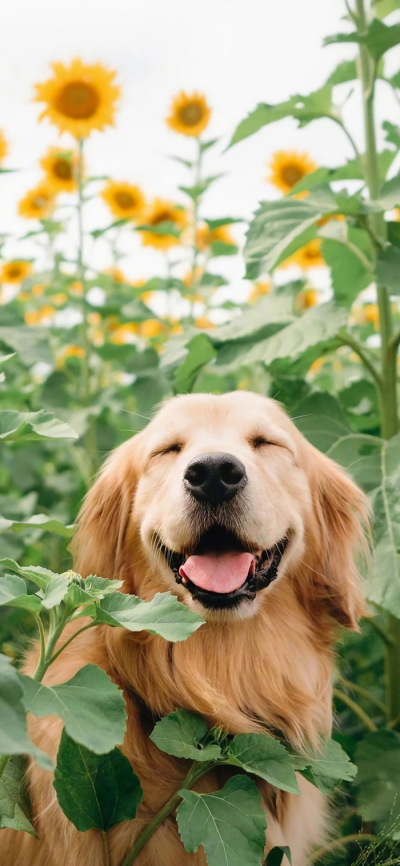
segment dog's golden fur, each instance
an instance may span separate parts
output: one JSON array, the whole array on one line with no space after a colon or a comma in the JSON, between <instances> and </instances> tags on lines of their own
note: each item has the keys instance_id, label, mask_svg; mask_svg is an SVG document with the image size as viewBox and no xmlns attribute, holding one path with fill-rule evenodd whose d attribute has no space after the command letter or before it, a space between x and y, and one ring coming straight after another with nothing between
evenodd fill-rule
<instances>
[{"instance_id":1,"label":"dog's golden fur","mask_svg":"<svg viewBox=\"0 0 400 866\"><path fill-rule=\"evenodd\" d=\"M243 522L247 539L252 531L266 549L290 529L291 541L283 559L278 579L236 614L204 613L207 623L185 642L172 644L156 636L100 626L77 638L46 674L45 683L68 681L80 667L92 661L104 668L125 692L129 720L123 749L140 778L145 796L136 819L117 826L109 833L112 866L118 866L141 828L181 784L187 769L185 763L159 751L148 738L155 720L178 707L201 713L210 724L224 725L230 732L279 731L297 749L310 742L316 748L321 735L329 735L331 728L331 679L336 622L354 630L364 607L355 558L362 545L366 505L363 494L338 466L311 446L275 402L245 392L219 396L195 395L176 398L165 405L146 429L112 453L84 504L74 546L76 571L125 579L123 590L149 600L155 592L169 589L194 608L197 604L184 587L176 585L173 576L152 545L155 530L173 550L187 546L191 523L186 519L182 489L182 471L190 458L206 451L228 451L245 462L250 487ZM0 864L10 866L102 866L102 843L95 832L80 833L66 820L57 804L50 773L31 765L30 786L39 841L25 835L2 830ZM294 866L304 866L310 846L321 843L327 823L324 797L300 776L301 797L283 793L260 781L259 786L268 815L268 846L290 844ZM204 853L186 855L178 836L173 816L155 833L136 861L139 866L204 866ZM58 718L30 718L30 734L37 744L55 759L62 726ZM222 768L200 780L197 790L212 791L224 785L228 771ZM248 442L256 430L273 443L255 454ZM183 452L161 454L159 448L179 439ZM33 655L26 668L33 671Z\"/></svg>"}]
</instances>

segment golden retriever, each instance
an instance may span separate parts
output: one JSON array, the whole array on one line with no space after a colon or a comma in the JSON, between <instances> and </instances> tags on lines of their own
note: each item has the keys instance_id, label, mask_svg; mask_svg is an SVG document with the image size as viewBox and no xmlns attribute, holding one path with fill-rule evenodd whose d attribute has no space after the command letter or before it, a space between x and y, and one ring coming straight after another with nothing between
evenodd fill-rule
<instances>
[{"instance_id":1,"label":"golden retriever","mask_svg":"<svg viewBox=\"0 0 400 866\"><path fill-rule=\"evenodd\" d=\"M75 569L85 576L89 573L125 580L122 591L150 600L156 592L169 590L204 617L206 623L186 641L173 644L153 635L100 626L78 637L49 670L45 683L68 681L80 667L92 661L103 667L124 691L129 715L123 749L141 780L145 796L136 819L117 826L110 833L111 866L119 865L142 827L181 784L187 770L186 762L161 753L148 737L157 719L180 707L202 714L210 725L222 725L231 732L279 731L296 749L318 745L320 736L331 734L331 680L336 623L355 629L364 608L355 558L364 541L365 497L342 469L308 443L276 402L244 391L215 396L204 394L179 396L165 403L146 429L112 452L84 503L74 544ZM1 834L1 866L103 866L102 841L95 832L80 833L67 821L58 806L50 773L31 765L30 788L39 840L5 830ZM304 866L311 846L322 842L326 825L326 804L320 792L300 776L301 797L277 791L265 782L257 781L268 816L268 849L275 845L290 845L294 866ZM140 866L205 866L204 852L187 855L180 842L174 816L170 816L145 846L136 862ZM55 717L30 719L30 733L38 745L56 758L62 723ZM214 791L225 785L229 768L222 768L200 779L197 790Z\"/></svg>"}]
</instances>

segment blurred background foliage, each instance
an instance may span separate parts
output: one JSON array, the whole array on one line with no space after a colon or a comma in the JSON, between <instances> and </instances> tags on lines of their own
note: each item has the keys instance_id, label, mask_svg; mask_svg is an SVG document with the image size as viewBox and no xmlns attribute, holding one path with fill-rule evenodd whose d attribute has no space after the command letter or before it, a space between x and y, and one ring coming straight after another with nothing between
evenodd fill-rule
<instances>
[{"instance_id":1,"label":"blurred background foliage","mask_svg":"<svg viewBox=\"0 0 400 866\"><path fill-rule=\"evenodd\" d=\"M307 153L283 147L269 159L268 178L278 191L274 200L261 202L249 227L244 252L248 282L248 300L236 299L223 272L227 257L241 255L234 234L241 215L207 217L207 193L220 176L207 173L208 152L218 143L206 135L211 113L205 94L181 92L174 97L165 123L187 141L187 158L177 157L184 178L174 201L148 198L146 191L127 179L93 176L84 150L87 137L112 125L121 93L116 74L101 64L54 63L49 79L36 85L35 98L60 137L40 160L41 181L16 204L27 224L24 236L37 244L37 258L6 258L7 235L0 236L0 450L0 510L1 556L62 572L70 566L68 546L77 512L98 468L111 449L144 427L158 403L174 393L247 389L279 399L309 441L343 465L370 496L374 512L375 559L367 590L371 614L358 635L342 635L335 693L335 736L359 767L358 780L335 797L336 836L345 842L315 854L314 861L336 864L400 862L398 849L400 802L400 674L399 461L397 383L400 334L400 129L395 118L384 120L385 148L376 151L373 100L375 80L383 80L400 102L400 74L385 76L385 53L400 43L397 0L376 0L367 11L359 0L353 10L348 5L344 31L326 42L355 42L355 60L342 62L313 94L297 95L278 105L261 104L235 129L232 145L283 117L295 117L301 127L325 117L340 126L349 143L350 157L343 166L318 166ZM164 275L133 283L124 272L124 252L134 235L163 254ZM18 661L33 635L31 618L25 611L3 609L0 614L0 650ZM109 267L99 273L90 259L85 218L86 205L99 196L109 209L109 225L90 232L90 251L99 237L109 245ZM366 144L356 144L343 122L339 96L346 82L356 110L365 113ZM0 133L1 173L14 170L5 135ZM330 288L317 277L329 269Z\"/></svg>"}]
</instances>

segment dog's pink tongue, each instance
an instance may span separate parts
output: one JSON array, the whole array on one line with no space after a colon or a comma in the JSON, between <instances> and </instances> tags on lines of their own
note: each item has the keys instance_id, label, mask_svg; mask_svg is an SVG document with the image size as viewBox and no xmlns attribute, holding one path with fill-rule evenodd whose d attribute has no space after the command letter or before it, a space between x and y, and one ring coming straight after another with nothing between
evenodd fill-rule
<instances>
[{"instance_id":1,"label":"dog's pink tongue","mask_svg":"<svg viewBox=\"0 0 400 866\"><path fill-rule=\"evenodd\" d=\"M249 571L254 569L254 558L250 553L226 552L220 555L214 554L194 555L189 557L179 569L180 575L189 579L197 586L205 590L217 593L229 593L239 588L245 581Z\"/></svg>"}]
</instances>

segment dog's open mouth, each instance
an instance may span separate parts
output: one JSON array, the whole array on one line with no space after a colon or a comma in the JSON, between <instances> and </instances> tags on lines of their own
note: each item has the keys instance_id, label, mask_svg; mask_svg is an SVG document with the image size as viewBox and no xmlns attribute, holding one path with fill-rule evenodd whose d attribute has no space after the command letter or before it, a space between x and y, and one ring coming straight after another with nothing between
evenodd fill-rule
<instances>
[{"instance_id":1,"label":"dog's open mouth","mask_svg":"<svg viewBox=\"0 0 400 866\"><path fill-rule=\"evenodd\" d=\"M183 584L187 590L205 606L211 608L224 608L236 606L244 599L253 600L258 591L268 586L276 579L280 563L288 543L288 537L283 538L269 550L251 551L231 532L221 526L214 526L204 533L192 551L183 553L173 552L163 545L161 549L169 566L173 572L177 583Z\"/></svg>"}]
</instances>

